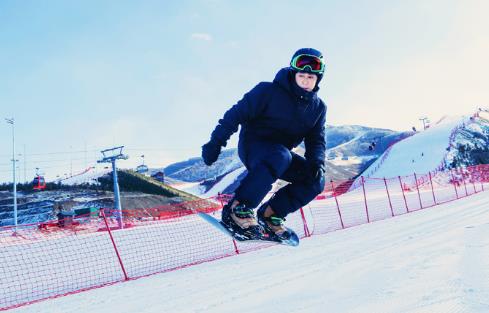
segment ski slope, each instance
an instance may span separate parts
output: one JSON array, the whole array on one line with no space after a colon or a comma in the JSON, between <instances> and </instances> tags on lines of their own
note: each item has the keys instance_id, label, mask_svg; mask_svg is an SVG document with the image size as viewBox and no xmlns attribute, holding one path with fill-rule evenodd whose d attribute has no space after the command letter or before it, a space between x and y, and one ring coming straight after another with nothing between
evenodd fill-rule
<instances>
[{"instance_id":1,"label":"ski slope","mask_svg":"<svg viewBox=\"0 0 489 313\"><path fill-rule=\"evenodd\" d=\"M382 161L382 156L368 168L362 175L366 177L388 178L400 176L411 175L414 173L425 174L436 169L443 162L447 152L447 148L449 145L451 132L458 126L469 121L469 117L445 117L440 123L401 141L392 146L389 154L382 164L378 164Z\"/></svg>"},{"instance_id":2,"label":"ski slope","mask_svg":"<svg viewBox=\"0 0 489 313\"><path fill-rule=\"evenodd\" d=\"M298 248L277 246L194 266L179 270L46 301L12 310L10 312L89 313L130 312L152 313L169 312L305 312L363 313L489 312L489 192L482 192L463 199L405 215L305 239Z\"/></svg>"}]
</instances>

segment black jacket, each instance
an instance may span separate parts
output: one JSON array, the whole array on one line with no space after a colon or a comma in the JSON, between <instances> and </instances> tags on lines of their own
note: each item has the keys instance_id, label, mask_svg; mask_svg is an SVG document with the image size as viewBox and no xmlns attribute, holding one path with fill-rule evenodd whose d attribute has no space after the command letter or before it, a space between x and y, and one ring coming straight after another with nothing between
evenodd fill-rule
<instances>
[{"instance_id":1,"label":"black jacket","mask_svg":"<svg viewBox=\"0 0 489 313\"><path fill-rule=\"evenodd\" d=\"M326 105L317 95L318 86L311 92L305 91L295 83L294 74L287 68L283 68L277 74L273 82L261 82L250 91L236 104L226 112L212 134L212 140L224 146L231 135L238 130L238 126L241 124L240 141L259 140L282 144L289 149L296 147L304 140L305 146L305 158L309 161L318 164L324 164L326 147L325 136L325 127Z\"/></svg>"}]
</instances>

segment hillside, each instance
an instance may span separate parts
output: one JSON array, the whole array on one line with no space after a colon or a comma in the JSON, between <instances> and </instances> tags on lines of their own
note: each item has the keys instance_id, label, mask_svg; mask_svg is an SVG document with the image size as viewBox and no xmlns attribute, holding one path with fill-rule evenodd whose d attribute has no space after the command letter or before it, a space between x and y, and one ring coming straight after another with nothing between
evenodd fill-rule
<instances>
[{"instance_id":1,"label":"hillside","mask_svg":"<svg viewBox=\"0 0 489 313\"><path fill-rule=\"evenodd\" d=\"M489 131L488 112L469 116L446 117L428 129L399 142L392 147L362 174L366 177L392 177L408 175L415 173L422 174L461 166L482 164L488 158L487 145L489 141Z\"/></svg>"},{"instance_id":2,"label":"hillside","mask_svg":"<svg viewBox=\"0 0 489 313\"><path fill-rule=\"evenodd\" d=\"M462 166L468 166L480 164L489 164L489 113L485 111L481 111L475 116L471 118L456 131L453 136L445 162L446 167L451 168Z\"/></svg>"},{"instance_id":3,"label":"hillside","mask_svg":"<svg viewBox=\"0 0 489 313\"><path fill-rule=\"evenodd\" d=\"M390 144L410 135L409 131L402 133L390 130L358 126L333 126L327 125L326 130L327 154L327 180L345 180L355 177L380 156ZM219 192L224 193L232 193L238 185L240 179L245 175L246 171L237 154L237 149L229 149L223 151L216 163L209 167L205 165L200 157L193 158L186 161L175 163L163 169L168 177L193 184L175 183L175 187L203 197L214 196ZM303 156L304 148L302 144L295 151Z\"/></svg>"},{"instance_id":4,"label":"hillside","mask_svg":"<svg viewBox=\"0 0 489 313\"><path fill-rule=\"evenodd\" d=\"M75 212L79 210L88 209L110 208L114 207L113 185L111 173L108 172L97 179L99 184L74 185L72 180L69 185L61 185L55 184L56 189L39 192L29 191L18 192L18 223L23 224L43 222L57 219L56 214L61 210ZM157 207L167 204L196 200L197 197L130 170L122 170L118 172L121 195L121 203L123 210L128 210ZM13 201L12 192L2 191L0 195L0 226L14 225L13 208Z\"/></svg>"}]
</instances>

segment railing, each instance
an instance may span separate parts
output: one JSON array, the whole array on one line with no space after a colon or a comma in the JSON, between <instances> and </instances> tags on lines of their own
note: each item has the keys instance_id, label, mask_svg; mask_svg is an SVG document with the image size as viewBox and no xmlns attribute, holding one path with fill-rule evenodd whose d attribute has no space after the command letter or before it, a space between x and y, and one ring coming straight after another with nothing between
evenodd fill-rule
<instances>
[{"instance_id":1,"label":"railing","mask_svg":"<svg viewBox=\"0 0 489 313\"><path fill-rule=\"evenodd\" d=\"M226 195L216 198L123 212L125 227L121 230L111 210L106 209L97 214L40 224L34 224L0 228L0 311L50 298L57 297L124 281L173 270L270 246L270 243L245 243L235 242L198 217L195 212L204 211L218 217L223 203L230 199ZM489 176L489 165L480 166L433 173L390 178L362 178L360 188L347 192L350 182L330 182L324 193L308 205L287 217L287 225L296 230L301 238L327 233L416 211L472 195L488 188Z\"/></svg>"}]
</instances>

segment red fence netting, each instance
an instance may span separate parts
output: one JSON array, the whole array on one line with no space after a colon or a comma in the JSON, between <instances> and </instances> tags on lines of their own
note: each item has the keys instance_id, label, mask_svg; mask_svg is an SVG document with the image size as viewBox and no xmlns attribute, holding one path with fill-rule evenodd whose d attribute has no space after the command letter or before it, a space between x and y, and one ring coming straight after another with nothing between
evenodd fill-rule
<instances>
[{"instance_id":1,"label":"red fence netting","mask_svg":"<svg viewBox=\"0 0 489 313\"><path fill-rule=\"evenodd\" d=\"M104 209L97 215L79 216L73 219L43 223L0 228L0 311L49 298L60 296L140 277L173 270L192 265L270 246L269 243L237 243L198 217L195 213L201 211L220 217L220 209L230 196L225 195L214 198L157 207L123 211L123 229L118 225L116 216L112 210ZM489 165L471 167L418 175L388 178L362 178L360 184L353 189L352 181L330 182L323 193L305 207L287 217L287 225L296 230L301 238L329 232L408 213L472 195L484 190L489 179Z\"/></svg>"}]
</instances>

